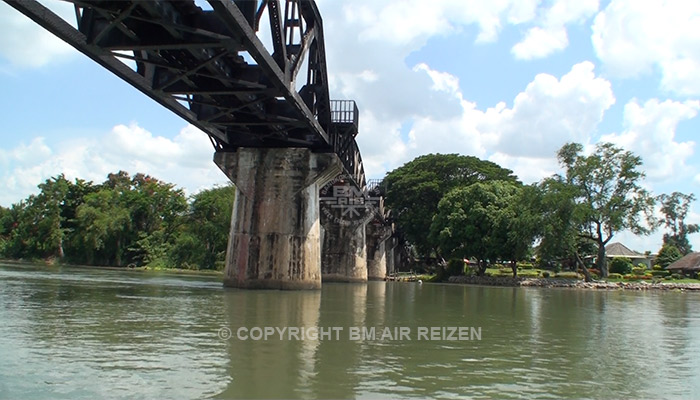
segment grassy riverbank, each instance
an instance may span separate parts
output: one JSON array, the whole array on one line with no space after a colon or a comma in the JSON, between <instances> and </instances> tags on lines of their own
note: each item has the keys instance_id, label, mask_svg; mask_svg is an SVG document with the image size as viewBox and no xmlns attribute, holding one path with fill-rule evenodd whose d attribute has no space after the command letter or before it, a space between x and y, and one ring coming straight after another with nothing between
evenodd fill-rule
<instances>
[{"instance_id":1,"label":"grassy riverbank","mask_svg":"<svg viewBox=\"0 0 700 400\"><path fill-rule=\"evenodd\" d=\"M43 265L49 268L62 268L60 267L102 270L108 270L130 272L160 273L167 274L210 276L222 276L224 272L216 270L198 270L175 268L161 268L139 267L125 267L103 266L86 265L63 263L57 261L53 259L39 260L22 260L0 259L0 263L21 266L25 265L30 266Z\"/></svg>"}]
</instances>

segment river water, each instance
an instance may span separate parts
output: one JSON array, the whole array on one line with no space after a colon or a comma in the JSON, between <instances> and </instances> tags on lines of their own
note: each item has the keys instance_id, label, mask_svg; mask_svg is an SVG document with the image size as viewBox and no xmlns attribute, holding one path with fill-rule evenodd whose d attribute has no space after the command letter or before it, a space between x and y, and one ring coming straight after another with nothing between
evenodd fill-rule
<instances>
[{"instance_id":1,"label":"river water","mask_svg":"<svg viewBox=\"0 0 700 400\"><path fill-rule=\"evenodd\" d=\"M700 293L673 292L589 291L564 289L504 288L408 283L324 284L322 291L286 292L223 289L218 278L126 271L0 264L0 398L36 399L161 398L487 398L700 398ZM450 334L450 327L463 327L461 339L458 330Z\"/></svg>"}]
</instances>

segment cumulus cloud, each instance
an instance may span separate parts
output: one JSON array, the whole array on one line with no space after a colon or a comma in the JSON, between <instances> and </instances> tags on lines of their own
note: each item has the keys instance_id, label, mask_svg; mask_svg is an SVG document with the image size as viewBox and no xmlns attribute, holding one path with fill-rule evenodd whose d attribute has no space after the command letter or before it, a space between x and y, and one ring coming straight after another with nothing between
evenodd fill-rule
<instances>
[{"instance_id":1,"label":"cumulus cloud","mask_svg":"<svg viewBox=\"0 0 700 400\"><path fill-rule=\"evenodd\" d=\"M508 108L502 103L486 111L478 126L480 131L486 133L490 132L498 137L495 150L511 156L537 157L542 158L551 157L566 142L588 142L606 111L615 101L609 81L595 76L593 63L585 62L573 66L570 72L560 79L548 74L540 74L515 98L513 108Z\"/></svg>"},{"instance_id":2,"label":"cumulus cloud","mask_svg":"<svg viewBox=\"0 0 700 400\"><path fill-rule=\"evenodd\" d=\"M422 44L428 36L441 35L460 30L463 26L475 24L480 28L476 40L477 42L494 42L505 23L517 24L532 20L535 16L539 0L511 0L492 2L476 0L438 0L427 2L419 0L386 1L380 2L369 0L355 0L350 3L346 3L342 8L344 19L347 23L362 27L358 32L362 41L387 41L395 45ZM327 1L318 1L324 13L324 20L334 6Z\"/></svg>"},{"instance_id":3,"label":"cumulus cloud","mask_svg":"<svg viewBox=\"0 0 700 400\"><path fill-rule=\"evenodd\" d=\"M423 63L413 70L425 72L432 82L425 90L431 92L422 97L440 96L446 101L455 101L459 106L459 112L448 116L425 115L417 112L411 116L407 137L402 137L398 133L402 123L396 122L387 130L393 134L387 135L381 131L362 142L362 134L359 139L365 160L372 166L383 166L382 171L395 167L394 161L407 161L418 155L436 152L469 154L489 159L513 170L525 182L536 181L557 171L556 152L566 142L590 143L605 112L616 102L609 81L595 75L593 63L585 62L573 66L571 70L560 78L546 74L539 74L513 101L513 106L509 109L504 102L485 110L477 109L476 104L465 99L459 87L459 79L449 74L433 70ZM373 124L362 132L373 131L381 127Z\"/></svg>"},{"instance_id":4,"label":"cumulus cloud","mask_svg":"<svg viewBox=\"0 0 700 400\"><path fill-rule=\"evenodd\" d=\"M50 62L65 59L77 53L74 49L60 39L42 28L34 22L4 2L0 2L0 26L2 30L0 37L0 57L7 59L13 65L19 67L42 67ZM66 20L71 21L75 20L73 5L67 2L52 0L41 2L43 4Z\"/></svg>"},{"instance_id":5,"label":"cumulus cloud","mask_svg":"<svg viewBox=\"0 0 700 400\"><path fill-rule=\"evenodd\" d=\"M661 181L674 177L686 176L689 170L686 165L686 161L694 154L694 141L678 142L675 139L676 128L679 122L694 118L700 109L700 101L690 101L680 102L669 100L661 102L656 99L649 100L642 105L635 99L625 105L624 114L624 129L621 133L605 135L600 140L614 143L642 157L645 163L645 168L648 178L652 181Z\"/></svg>"},{"instance_id":6,"label":"cumulus cloud","mask_svg":"<svg viewBox=\"0 0 700 400\"><path fill-rule=\"evenodd\" d=\"M566 25L574 23L582 23L592 16L598 11L599 5L598 0L560 0L553 3L550 7L543 11L543 15L539 24L529 29L522 40L511 48L511 52L518 59L528 60L545 57L557 51L565 49L569 43Z\"/></svg>"},{"instance_id":7,"label":"cumulus cloud","mask_svg":"<svg viewBox=\"0 0 700 400\"><path fill-rule=\"evenodd\" d=\"M700 3L679 1L656 1L642 2L634 0L612 0L604 10L595 17L592 40L596 53L607 69L617 76L626 77L636 77L653 72L657 67L661 73L661 87L665 90L685 95L700 95L700 76L696 73L700 68L700 32L697 28L700 17Z\"/></svg>"},{"instance_id":8,"label":"cumulus cloud","mask_svg":"<svg viewBox=\"0 0 700 400\"><path fill-rule=\"evenodd\" d=\"M43 138L36 138L28 144L21 144L12 149L0 149L0 163L3 167L0 173L0 186L6 188L0 195L0 205L7 206L38 192L37 185L51 177L63 173L70 179L81 178L99 183L105 180L108 173L124 170L132 174L140 172L177 185L184 188L189 195L202 189L218 184L225 184L228 180L212 161L213 149L205 134L191 125L186 126L172 139L154 135L135 124L115 126L111 131L97 138L67 141L55 146L48 146Z\"/></svg>"}]
</instances>

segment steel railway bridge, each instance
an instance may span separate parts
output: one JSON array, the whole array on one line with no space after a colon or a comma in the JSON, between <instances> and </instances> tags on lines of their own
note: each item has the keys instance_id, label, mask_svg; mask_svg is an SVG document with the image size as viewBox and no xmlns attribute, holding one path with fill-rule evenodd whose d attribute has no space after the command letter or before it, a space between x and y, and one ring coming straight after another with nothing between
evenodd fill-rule
<instances>
[{"instance_id":1,"label":"steel railway bridge","mask_svg":"<svg viewBox=\"0 0 700 400\"><path fill-rule=\"evenodd\" d=\"M319 189L340 174L347 176L345 182L363 190L367 184L357 141L359 111L352 100L330 100L322 18L314 0L211 0L197 4L191 0L68 0L74 5L75 21L66 21L36 0L4 0L10 5L99 64L207 134L215 150L214 160L237 186L224 283L233 287L298 289L320 287L322 275L348 281L368 280L368 266L364 227L338 228L322 218L319 211ZM369 260L369 278L381 278L386 272L386 250L370 249L379 258ZM322 253L333 253L337 258L321 261ZM372 242L384 242L387 229L379 229L381 238ZM338 253L343 262L336 266Z\"/></svg>"}]
</instances>

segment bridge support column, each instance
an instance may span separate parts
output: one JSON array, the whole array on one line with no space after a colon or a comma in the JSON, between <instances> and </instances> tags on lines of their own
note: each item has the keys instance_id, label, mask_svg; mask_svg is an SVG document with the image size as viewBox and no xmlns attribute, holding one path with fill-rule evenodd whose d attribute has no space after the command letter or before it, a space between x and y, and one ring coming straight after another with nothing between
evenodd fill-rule
<instances>
[{"instance_id":1,"label":"bridge support column","mask_svg":"<svg viewBox=\"0 0 700 400\"><path fill-rule=\"evenodd\" d=\"M340 161L335 154L313 153L310 149L292 148L240 148L234 152L216 152L213 160L236 186L236 196L232 213L232 220L224 273L224 286L252 289L317 289L321 287L321 260L319 206L319 188L338 175L342 168Z\"/></svg>"},{"instance_id":2,"label":"bridge support column","mask_svg":"<svg viewBox=\"0 0 700 400\"><path fill-rule=\"evenodd\" d=\"M322 243L322 281L327 282L366 282L368 279L366 245L365 222L357 224L345 224L332 221L327 221L322 217L323 228Z\"/></svg>"},{"instance_id":3,"label":"bridge support column","mask_svg":"<svg viewBox=\"0 0 700 400\"><path fill-rule=\"evenodd\" d=\"M387 275L387 260L386 241L391 237L391 228L379 223L373 221L367 224L366 229L367 259L368 280L384 280Z\"/></svg>"},{"instance_id":4,"label":"bridge support column","mask_svg":"<svg viewBox=\"0 0 700 400\"><path fill-rule=\"evenodd\" d=\"M396 262L395 251L397 247L397 239L392 237L385 242L386 266L386 270L387 274L393 274L396 270Z\"/></svg>"}]
</instances>

